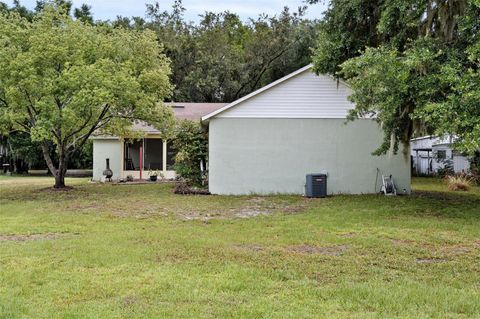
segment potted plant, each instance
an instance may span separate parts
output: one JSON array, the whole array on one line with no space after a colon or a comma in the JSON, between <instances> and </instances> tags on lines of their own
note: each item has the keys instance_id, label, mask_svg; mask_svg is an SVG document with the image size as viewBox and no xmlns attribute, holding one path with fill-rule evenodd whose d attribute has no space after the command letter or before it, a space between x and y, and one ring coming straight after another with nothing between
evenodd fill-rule
<instances>
[{"instance_id":1,"label":"potted plant","mask_svg":"<svg viewBox=\"0 0 480 319\"><path fill-rule=\"evenodd\" d=\"M154 182L157 181L157 180L159 173L157 170L149 170L148 174L150 179L150 181Z\"/></svg>"}]
</instances>

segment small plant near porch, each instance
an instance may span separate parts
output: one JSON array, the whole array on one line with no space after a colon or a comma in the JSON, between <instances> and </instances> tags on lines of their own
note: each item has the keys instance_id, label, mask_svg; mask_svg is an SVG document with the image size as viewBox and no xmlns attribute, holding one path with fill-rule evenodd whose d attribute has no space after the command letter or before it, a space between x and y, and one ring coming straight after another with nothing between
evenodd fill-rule
<instances>
[{"instance_id":1,"label":"small plant near porch","mask_svg":"<svg viewBox=\"0 0 480 319\"><path fill-rule=\"evenodd\" d=\"M164 177L162 173L157 170L149 170L148 175L150 179L150 181L157 181L157 180L159 177L162 181L164 178Z\"/></svg>"},{"instance_id":2,"label":"small plant near porch","mask_svg":"<svg viewBox=\"0 0 480 319\"><path fill-rule=\"evenodd\" d=\"M168 60L163 53L154 33L147 31L135 31L112 27L107 24L94 26L72 19L63 6L49 3L31 22L15 13L0 14L0 115L0 129L2 133L25 132L32 141L40 143L44 159L55 178L55 188L64 188L68 161L78 149L82 148L94 131L120 136L129 131L132 121L149 119L150 124L160 127L173 117L171 109L158 103L170 95L171 87L169 81L170 69ZM58 163L50 156L53 147L58 158Z\"/></svg>"}]
</instances>

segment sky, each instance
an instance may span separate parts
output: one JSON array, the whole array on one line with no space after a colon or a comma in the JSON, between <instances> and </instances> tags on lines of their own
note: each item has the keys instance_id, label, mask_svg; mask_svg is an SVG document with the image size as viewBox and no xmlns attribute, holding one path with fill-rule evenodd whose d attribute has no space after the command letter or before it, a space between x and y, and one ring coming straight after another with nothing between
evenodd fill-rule
<instances>
[{"instance_id":1,"label":"sky","mask_svg":"<svg viewBox=\"0 0 480 319\"><path fill-rule=\"evenodd\" d=\"M292 11L305 4L303 0L204 0L183 0L183 5L186 9L185 18L190 21L198 21L198 15L206 11L219 12L227 10L238 14L244 21L250 17L256 18L260 14L265 13L269 15L280 13L284 6L288 6ZM113 20L119 15L128 17L133 16L145 17L145 4L156 2L149 0L123 0L119 1L111 0L73 0L74 7L78 7L83 3L90 5L95 19L99 19L104 20L108 19ZM306 17L313 19L322 17L322 13L327 8L326 0L309 7ZM173 0L157 0L163 9L170 10ZM21 4L31 9L35 8L36 0L20 0ZM2 0L11 6L12 0Z\"/></svg>"}]
</instances>

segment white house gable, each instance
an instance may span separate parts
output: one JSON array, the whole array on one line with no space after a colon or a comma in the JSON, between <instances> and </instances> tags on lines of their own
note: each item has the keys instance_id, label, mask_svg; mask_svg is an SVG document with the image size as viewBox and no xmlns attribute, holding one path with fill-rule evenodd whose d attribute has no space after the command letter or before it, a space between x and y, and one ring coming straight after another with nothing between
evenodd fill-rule
<instances>
[{"instance_id":1,"label":"white house gable","mask_svg":"<svg viewBox=\"0 0 480 319\"><path fill-rule=\"evenodd\" d=\"M217 118L345 118L349 110L355 106L347 99L350 94L350 88L343 83L325 75L317 75L308 68L302 72L280 83L260 92L221 112L216 115Z\"/></svg>"}]
</instances>

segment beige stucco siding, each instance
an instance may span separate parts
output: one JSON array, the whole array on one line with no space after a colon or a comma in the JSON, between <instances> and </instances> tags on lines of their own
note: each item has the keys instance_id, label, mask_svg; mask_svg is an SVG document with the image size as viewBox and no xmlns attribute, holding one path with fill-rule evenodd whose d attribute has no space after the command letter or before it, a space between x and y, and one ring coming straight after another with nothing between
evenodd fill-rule
<instances>
[{"instance_id":1,"label":"beige stucco siding","mask_svg":"<svg viewBox=\"0 0 480 319\"><path fill-rule=\"evenodd\" d=\"M305 175L309 173L328 173L328 194L347 193L351 194L374 193L380 190L381 174L392 174L400 192L410 192L410 158L401 152L397 155L375 156L370 154L381 144L382 132L373 120L363 119L345 124L345 119L261 119L239 118L211 118L209 125L209 183L210 191L215 194L266 194L281 193L304 194ZM377 167L380 173L377 178Z\"/></svg>"},{"instance_id":2,"label":"beige stucco siding","mask_svg":"<svg viewBox=\"0 0 480 319\"><path fill-rule=\"evenodd\" d=\"M120 139L111 138L113 139L93 139L93 181L101 181L103 176L103 171L106 166L106 158L110 158L110 167L112 170L114 175L113 175L112 179L117 180L121 177L122 171L122 166L123 152L122 143Z\"/></svg>"}]
</instances>

